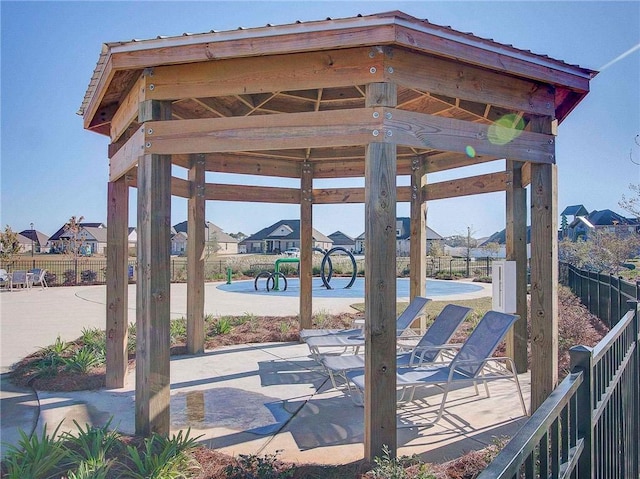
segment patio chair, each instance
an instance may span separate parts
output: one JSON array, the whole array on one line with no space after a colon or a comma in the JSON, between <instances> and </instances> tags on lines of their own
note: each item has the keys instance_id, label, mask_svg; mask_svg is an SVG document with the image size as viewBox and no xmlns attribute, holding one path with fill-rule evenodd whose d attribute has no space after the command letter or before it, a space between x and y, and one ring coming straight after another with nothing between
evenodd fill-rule
<instances>
[{"instance_id":1,"label":"patio chair","mask_svg":"<svg viewBox=\"0 0 640 479\"><path fill-rule=\"evenodd\" d=\"M455 332L472 310L471 308L448 303L437 316L431 325L413 348L407 351L398 353L396 357L397 367L421 365L425 363L432 363L439 359L443 359L443 354L459 348L461 344L447 344ZM359 355L321 355L321 362L328 372L334 388L337 388L335 377L336 373L346 379L346 371L365 368L364 355ZM450 359L453 354L448 354Z\"/></svg>"},{"instance_id":2,"label":"patio chair","mask_svg":"<svg viewBox=\"0 0 640 479\"><path fill-rule=\"evenodd\" d=\"M408 426L430 426L438 422L442 417L449 392L454 388L469 383L477 388L477 382L483 382L488 397L490 397L487 382L491 380L510 379L515 383L524 415L528 414L513 362L509 357L491 357L495 350L519 316L493 311L487 312L450 362L446 364L412 367L402 367L397 369L397 386L400 392L399 401L403 403L412 403L416 389L435 385L444 391L439 408L433 421ZM363 370L355 370L346 372L346 377L355 387L357 394L351 396L356 404L362 405L365 385L365 374Z\"/></svg>"},{"instance_id":3,"label":"patio chair","mask_svg":"<svg viewBox=\"0 0 640 479\"><path fill-rule=\"evenodd\" d=\"M30 286L27 271L25 270L16 270L11 273L10 280L10 291L15 287L26 288L27 290Z\"/></svg>"},{"instance_id":4,"label":"patio chair","mask_svg":"<svg viewBox=\"0 0 640 479\"><path fill-rule=\"evenodd\" d=\"M10 287L10 277L6 270L4 269L0 269L0 288L6 289Z\"/></svg>"},{"instance_id":5,"label":"patio chair","mask_svg":"<svg viewBox=\"0 0 640 479\"><path fill-rule=\"evenodd\" d=\"M360 347L364 346L365 340L362 329L355 330L347 330L337 333L333 333L309 337L305 341L309 348L311 354L319 363L322 358L320 348L342 348L342 353L350 351L354 354L358 353ZM422 297L416 296L397 319L396 328L396 334L398 338L405 335L416 337L416 333L411 330L411 325L420 314L430 299Z\"/></svg>"},{"instance_id":6,"label":"patio chair","mask_svg":"<svg viewBox=\"0 0 640 479\"><path fill-rule=\"evenodd\" d=\"M362 326L344 329L302 329L299 334L302 341L306 342L308 338L319 336L334 335L336 334L341 335L363 335ZM424 300L424 303L418 312L414 314L414 319L430 300L419 296L414 298L405 311L411 314L410 308L418 307ZM363 324L363 320L356 320L354 324ZM405 327L402 328L407 330L413 320ZM398 319L399 322L404 320L401 315ZM400 324L397 326L400 328Z\"/></svg>"},{"instance_id":7,"label":"patio chair","mask_svg":"<svg viewBox=\"0 0 640 479\"><path fill-rule=\"evenodd\" d=\"M43 290L48 287L45 276L46 274L46 269L35 268L28 271L31 276L31 285L40 285Z\"/></svg>"}]
</instances>

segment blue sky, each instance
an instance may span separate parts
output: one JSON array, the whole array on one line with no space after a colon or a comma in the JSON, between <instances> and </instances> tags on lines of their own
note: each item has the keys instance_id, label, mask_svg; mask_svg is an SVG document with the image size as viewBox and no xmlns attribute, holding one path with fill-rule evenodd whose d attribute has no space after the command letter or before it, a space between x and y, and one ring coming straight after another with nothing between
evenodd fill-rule
<instances>
[{"instance_id":1,"label":"blue sky","mask_svg":"<svg viewBox=\"0 0 640 479\"><path fill-rule=\"evenodd\" d=\"M102 43L219 30L345 17L395 10L459 30L601 72L591 83L591 92L559 127L556 153L559 170L558 210L572 204L584 204L588 210L610 209L624 214L617 204L631 183L640 183L640 167L630 160L630 156L640 164L640 149L633 141L640 132L640 2L605 1L543 2L524 1L494 2L423 1L277 2L206 1L196 2L18 2L1 0L1 191L0 224L21 232L33 222L36 229L51 235L74 214L92 222L106 222L106 188L108 179L107 138L83 129L81 116L76 115L99 55ZM441 235L465 234L469 226L478 238L504 228L504 193L496 193L469 198L430 202L428 209L428 224ZM229 232L253 233L283 218L299 218L298 206L207 202L207 218ZM355 236L363 232L364 208L359 205L314 206L314 227L327 235L337 230ZM186 200L174 199L172 206L172 223L186 220ZM398 204L398 216L408 216L409 204ZM133 191L130 225L135 226L135 195Z\"/></svg>"}]
</instances>

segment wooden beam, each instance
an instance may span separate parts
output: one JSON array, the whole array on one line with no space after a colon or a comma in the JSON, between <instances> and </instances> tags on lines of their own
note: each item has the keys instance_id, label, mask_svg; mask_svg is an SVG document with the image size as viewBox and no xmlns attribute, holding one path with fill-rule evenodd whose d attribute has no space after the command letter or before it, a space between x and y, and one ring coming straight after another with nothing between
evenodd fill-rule
<instances>
[{"instance_id":1,"label":"wooden beam","mask_svg":"<svg viewBox=\"0 0 640 479\"><path fill-rule=\"evenodd\" d=\"M423 188L423 199L426 201L488 193L502 191L506 190L507 176L505 172L496 172L487 174L429 184L427 188Z\"/></svg>"},{"instance_id":2,"label":"wooden beam","mask_svg":"<svg viewBox=\"0 0 640 479\"><path fill-rule=\"evenodd\" d=\"M498 129L492 125L487 125L431 115L387 108L384 112L385 116L391 115L391 119L385 119L385 140L393 143L420 148L427 148L464 153L471 147L478 155L487 155L492 157L511 158L521 161L529 161L543 163L555 163L554 137L550 135L512 129ZM508 135L511 141L504 139Z\"/></svg>"},{"instance_id":3,"label":"wooden beam","mask_svg":"<svg viewBox=\"0 0 640 479\"><path fill-rule=\"evenodd\" d=\"M187 266L187 354L200 354L204 352L205 335L204 324L204 304L205 300L204 287L205 210L205 166L204 158L199 155L193 155L191 168L188 173L189 180L191 187L191 192L188 202Z\"/></svg>"},{"instance_id":4,"label":"wooden beam","mask_svg":"<svg viewBox=\"0 0 640 479\"><path fill-rule=\"evenodd\" d=\"M461 63L471 64L496 71L545 83L564 85L580 91L588 92L589 88L589 77L585 75L579 76L571 72L558 62L556 66L550 64L544 65L535 59L529 60L521 56L509 55L496 50L487 49L450 39L446 39L432 33L420 31L406 26L398 26L396 32L396 43L411 49L434 54L443 57L454 59Z\"/></svg>"},{"instance_id":5,"label":"wooden beam","mask_svg":"<svg viewBox=\"0 0 640 479\"><path fill-rule=\"evenodd\" d=\"M397 449L396 408L396 330L395 326L396 310L396 279L395 274L396 252L396 181L396 145L389 143L372 143L367 146L365 160L365 307L367 319L365 323L365 364L364 419L365 425L364 434L365 460L372 461L376 457L382 457L384 446L388 447L394 457ZM389 83L373 83L366 86L366 106L395 106L397 99L396 85Z\"/></svg>"},{"instance_id":6,"label":"wooden beam","mask_svg":"<svg viewBox=\"0 0 640 479\"><path fill-rule=\"evenodd\" d=\"M147 436L154 432L165 435L169 433L170 425L170 262L169 252L171 215L171 157L166 155L142 155L139 160L138 171L138 229L137 256L138 262L136 332L136 377L135 414L136 434ZM166 119L171 117L170 104L165 103L151 109L157 114L156 119Z\"/></svg>"},{"instance_id":7,"label":"wooden beam","mask_svg":"<svg viewBox=\"0 0 640 479\"><path fill-rule=\"evenodd\" d=\"M293 204L300 204L300 190L295 188L286 188L255 186L220 184L214 184L208 183L205 187L205 200L233 201Z\"/></svg>"},{"instance_id":8,"label":"wooden beam","mask_svg":"<svg viewBox=\"0 0 640 479\"><path fill-rule=\"evenodd\" d=\"M170 100L189 98L202 98L246 94L351 86L381 80L384 74L382 54L370 57L371 48L361 48L332 50L246 58L236 58L181 65L164 66L155 68L152 82L154 86L153 90L147 92L148 98Z\"/></svg>"},{"instance_id":9,"label":"wooden beam","mask_svg":"<svg viewBox=\"0 0 640 479\"><path fill-rule=\"evenodd\" d=\"M171 192L172 196L178 196L184 198L189 198L191 194L190 182L182 178L172 177L171 180ZM132 187L137 187L137 167L132 168L126 175L128 185Z\"/></svg>"},{"instance_id":10,"label":"wooden beam","mask_svg":"<svg viewBox=\"0 0 640 479\"><path fill-rule=\"evenodd\" d=\"M240 154L228 153L216 153L214 154L205 154L205 170L211 172L218 172L267 176L291 178L300 178L301 162L294 161L283 159L265 157L254 157Z\"/></svg>"},{"instance_id":11,"label":"wooden beam","mask_svg":"<svg viewBox=\"0 0 640 479\"><path fill-rule=\"evenodd\" d=\"M266 115L243 117L176 120L169 122L149 122L144 125L145 137L145 152L159 154L202 153L322 147L333 147L365 144L375 137L373 131L381 132L382 121L379 110L377 119L372 116L376 109L352 109L344 110Z\"/></svg>"},{"instance_id":12,"label":"wooden beam","mask_svg":"<svg viewBox=\"0 0 640 479\"><path fill-rule=\"evenodd\" d=\"M110 159L109 166L109 181L113 182L128 173L131 169L135 167L138 162L138 158L144 153L144 146L145 136L143 128L139 128L127 141Z\"/></svg>"},{"instance_id":13,"label":"wooden beam","mask_svg":"<svg viewBox=\"0 0 640 479\"><path fill-rule=\"evenodd\" d=\"M414 158L411 179L410 224L410 300L418 296L426 297L426 249L427 225L426 221L427 207L426 203L423 199L422 190L426 185L426 165L424 159L420 157ZM420 315L420 327L421 331L426 331L427 327L425 314Z\"/></svg>"},{"instance_id":14,"label":"wooden beam","mask_svg":"<svg viewBox=\"0 0 640 479\"><path fill-rule=\"evenodd\" d=\"M313 171L311 163L305 162L301 167L300 219L300 295L299 299L300 309L300 329L307 329L312 328L312 307L313 263L313 229L312 224L313 216L312 212L313 200Z\"/></svg>"},{"instance_id":15,"label":"wooden beam","mask_svg":"<svg viewBox=\"0 0 640 479\"><path fill-rule=\"evenodd\" d=\"M433 173L458 168L470 166L503 159L495 156L486 156L475 155L471 157L465 152L464 153L445 151L447 152L438 153L434 155L425 155L427 173Z\"/></svg>"},{"instance_id":16,"label":"wooden beam","mask_svg":"<svg viewBox=\"0 0 640 479\"><path fill-rule=\"evenodd\" d=\"M314 204L338 204L342 203L359 204L365 203L365 188L359 187L354 187L350 188L335 188L313 189ZM396 186L397 202L411 202L412 190L410 186Z\"/></svg>"},{"instance_id":17,"label":"wooden beam","mask_svg":"<svg viewBox=\"0 0 640 479\"><path fill-rule=\"evenodd\" d=\"M519 315L519 319L509 331L506 340L506 354L513 359L517 373L525 373L528 368L527 294L527 206L526 191L522 184L522 162L507 160L506 219L506 260L516 261L516 311L512 311Z\"/></svg>"},{"instance_id":18,"label":"wooden beam","mask_svg":"<svg viewBox=\"0 0 640 479\"><path fill-rule=\"evenodd\" d=\"M554 115L555 90L551 85L512 76L463 63L454 59L439 58L435 56L406 50L402 48L393 48L393 54L385 63L385 73L390 65L394 72L386 74L388 78L392 78L398 85L440 95L499 106L507 109L535 114Z\"/></svg>"},{"instance_id":19,"label":"wooden beam","mask_svg":"<svg viewBox=\"0 0 640 479\"><path fill-rule=\"evenodd\" d=\"M138 117L140 103L146 99L145 93L147 92L147 75L142 74L127 94L122 102L118 106L118 108L110 122L110 137L112 142L116 142L120 137Z\"/></svg>"},{"instance_id":20,"label":"wooden beam","mask_svg":"<svg viewBox=\"0 0 640 479\"><path fill-rule=\"evenodd\" d=\"M360 26L338 29L326 29L301 35L299 31L274 35L272 31L258 37L255 30L249 36L243 31L220 32L211 34L202 42L177 45L169 47L162 41L157 46L151 45L143 50L112 49L110 60L111 67L117 70L124 69L144 68L149 65L167 65L185 63L191 63L242 57L256 57L318 50L318 46L331 50L338 48L358 47L364 45L377 45L393 42L395 33L395 27L391 24L386 25ZM313 35L313 41L309 40L309 35Z\"/></svg>"},{"instance_id":21,"label":"wooden beam","mask_svg":"<svg viewBox=\"0 0 640 479\"><path fill-rule=\"evenodd\" d=\"M125 384L128 362L127 340L128 334L128 227L129 189L125 176L116 181L108 183L108 204L107 213L108 217L107 242L106 295L106 375L105 384L107 388L122 388Z\"/></svg>"},{"instance_id":22,"label":"wooden beam","mask_svg":"<svg viewBox=\"0 0 640 479\"><path fill-rule=\"evenodd\" d=\"M557 385L558 379L557 365L558 361L558 301L557 290L558 280L557 219L558 215L557 198L557 165L532 164L531 169L531 299L531 413L535 411L551 393Z\"/></svg>"}]
</instances>

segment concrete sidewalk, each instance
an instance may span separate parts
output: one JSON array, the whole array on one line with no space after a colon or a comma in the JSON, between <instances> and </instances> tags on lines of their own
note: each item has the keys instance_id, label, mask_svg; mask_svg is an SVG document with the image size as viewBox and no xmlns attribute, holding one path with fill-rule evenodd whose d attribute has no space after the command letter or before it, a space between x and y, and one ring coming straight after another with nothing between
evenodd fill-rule
<instances>
[{"instance_id":1,"label":"concrete sidewalk","mask_svg":"<svg viewBox=\"0 0 640 479\"><path fill-rule=\"evenodd\" d=\"M334 464L360 460L363 455L363 409L354 405L342 390L333 390L326 374L311 358L306 345L295 343L269 343L220 348L198 356L171 357L171 429L176 431L190 427L193 435L201 435L203 443L229 454L271 454L281 450L280 457L289 461ZM65 341L76 339L84 328L105 326L105 286L40 289L0 294L2 372L7 372L12 364L39 348L53 343L58 335ZM513 434L524 421L517 397L510 383L499 381L490 385L491 399L464 389L456 392L444 417L435 428L399 428L399 454L419 454L426 461L440 461L457 457L462 453L489 444L495 436ZM63 421L63 429L74 429L73 421L101 426L112 418L112 425L125 433L134 433L135 371L130 371L125 389L65 393L37 392L15 388L2 376L0 408L2 420L0 442L16 445L19 439L18 430L39 432L46 423L49 431ZM229 314L298 315L298 298L223 292L207 283L205 312L220 315ZM353 299L314 298L314 311L338 312L351 310ZM172 317L186 316L186 285L172 285L171 298ZM400 411L399 421L405 424L428 416L433 407L422 400L415 411ZM135 321L135 288L130 288L130 322ZM522 375L524 395L529 396L529 375ZM3 443L2 456L7 451Z\"/></svg>"}]
</instances>

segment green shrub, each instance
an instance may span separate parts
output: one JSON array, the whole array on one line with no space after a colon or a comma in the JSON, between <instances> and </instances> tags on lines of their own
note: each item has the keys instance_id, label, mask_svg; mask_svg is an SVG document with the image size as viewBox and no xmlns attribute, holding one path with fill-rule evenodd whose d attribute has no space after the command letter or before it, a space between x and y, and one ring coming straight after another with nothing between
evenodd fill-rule
<instances>
[{"instance_id":1,"label":"green shrub","mask_svg":"<svg viewBox=\"0 0 640 479\"><path fill-rule=\"evenodd\" d=\"M293 469L282 464L277 458L277 454L267 455L263 456L253 455L239 455L237 464L228 465L225 470L228 479L285 479L293 476Z\"/></svg>"},{"instance_id":2,"label":"green shrub","mask_svg":"<svg viewBox=\"0 0 640 479\"><path fill-rule=\"evenodd\" d=\"M86 347L82 347L76 351L69 357L64 359L64 363L67 370L80 373L86 373L93 368L103 365L105 362L105 358L104 354L97 352L90 348Z\"/></svg>"},{"instance_id":3,"label":"green shrub","mask_svg":"<svg viewBox=\"0 0 640 479\"><path fill-rule=\"evenodd\" d=\"M86 270L81 271L81 282L85 284L94 283L96 282L97 278L97 272L88 269Z\"/></svg>"},{"instance_id":4,"label":"green shrub","mask_svg":"<svg viewBox=\"0 0 640 479\"><path fill-rule=\"evenodd\" d=\"M383 457L378 457L374 458L375 468L366 474L366 478L385 479L436 479L436 477L430 470L428 465L420 462L418 458L405 456L399 457L391 457L388 447L384 444L383 449ZM415 466L410 474L407 468L411 466Z\"/></svg>"},{"instance_id":5,"label":"green shrub","mask_svg":"<svg viewBox=\"0 0 640 479\"><path fill-rule=\"evenodd\" d=\"M110 419L104 427L98 427L86 425L86 429L84 429L74 420L76 426L78 431L76 435L68 432L62 434L62 439L64 440L69 452L69 456L73 463L78 464L77 470L69 473L69 479L74 478L78 479L83 478L106 478L109 471L113 465L113 460L108 459L109 455L117 451L122 447L120 441L121 435L116 431L108 431L112 419Z\"/></svg>"},{"instance_id":6,"label":"green shrub","mask_svg":"<svg viewBox=\"0 0 640 479\"><path fill-rule=\"evenodd\" d=\"M183 317L178 319L172 320L170 322L170 338L171 344L179 343L186 340L187 332L187 319Z\"/></svg>"},{"instance_id":7,"label":"green shrub","mask_svg":"<svg viewBox=\"0 0 640 479\"><path fill-rule=\"evenodd\" d=\"M61 438L56 436L62 423L60 423L51 435L47 434L46 423L40 436L33 434L29 437L23 431L19 429L20 439L17 445L9 445L3 461L7 479L24 479L31 478L46 479L58 477L69 461L68 452Z\"/></svg>"},{"instance_id":8,"label":"green shrub","mask_svg":"<svg viewBox=\"0 0 640 479\"><path fill-rule=\"evenodd\" d=\"M182 436L182 431L170 438L165 437L154 433L150 438L146 438L141 451L132 446L127 446L127 450L131 463L120 477L135 479L176 479L189 478L196 467L194 462L188 454L196 445L196 439L189 437L190 429L186 434Z\"/></svg>"},{"instance_id":9,"label":"green shrub","mask_svg":"<svg viewBox=\"0 0 640 479\"><path fill-rule=\"evenodd\" d=\"M220 335L227 334L231 332L232 326L231 322L227 317L222 317L217 320L213 322L211 329L212 334L216 335Z\"/></svg>"}]
</instances>

